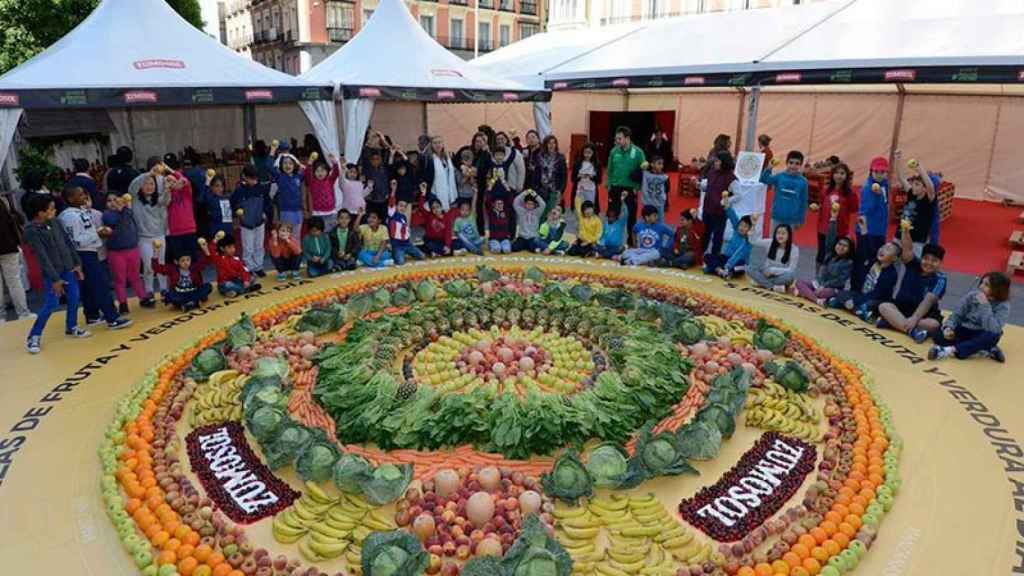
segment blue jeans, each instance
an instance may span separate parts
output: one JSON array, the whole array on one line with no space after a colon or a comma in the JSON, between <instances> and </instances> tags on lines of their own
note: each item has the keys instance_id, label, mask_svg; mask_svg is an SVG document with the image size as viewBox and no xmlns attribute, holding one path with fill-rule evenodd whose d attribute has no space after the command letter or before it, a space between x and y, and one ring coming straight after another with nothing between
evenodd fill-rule
<instances>
[{"instance_id":1,"label":"blue jeans","mask_svg":"<svg viewBox=\"0 0 1024 576\"><path fill-rule=\"evenodd\" d=\"M953 346L955 350L955 356L959 359L965 359L981 351L987 351L997 346L1002 334L968 328L961 326L957 326L954 331L954 336L953 340L947 340L940 329L935 335L934 340L940 346Z\"/></svg>"},{"instance_id":2,"label":"blue jeans","mask_svg":"<svg viewBox=\"0 0 1024 576\"><path fill-rule=\"evenodd\" d=\"M392 240L391 244L394 260L396 265L403 265L407 255L416 260L421 260L425 258L424 253L409 240Z\"/></svg>"},{"instance_id":3,"label":"blue jeans","mask_svg":"<svg viewBox=\"0 0 1024 576\"><path fill-rule=\"evenodd\" d=\"M233 292L236 294L242 294L247 291L242 282L235 280L218 283L218 290L220 294L224 295L229 292Z\"/></svg>"},{"instance_id":4,"label":"blue jeans","mask_svg":"<svg viewBox=\"0 0 1024 576\"><path fill-rule=\"evenodd\" d=\"M80 258L85 279L82 298L87 319L99 318L101 314L108 323L116 321L119 317L117 312L113 305L113 301L111 293L109 272L104 262L100 261L96 252L82 251L78 252Z\"/></svg>"},{"instance_id":5,"label":"blue jeans","mask_svg":"<svg viewBox=\"0 0 1024 576\"><path fill-rule=\"evenodd\" d=\"M329 259L329 261L318 263L307 262L307 273L310 278L314 278L328 274L332 271L333 267Z\"/></svg>"},{"instance_id":6,"label":"blue jeans","mask_svg":"<svg viewBox=\"0 0 1024 576\"><path fill-rule=\"evenodd\" d=\"M489 240L489 250L492 254L496 254L503 253L507 254L511 252L511 242L508 238L501 240Z\"/></svg>"},{"instance_id":7,"label":"blue jeans","mask_svg":"<svg viewBox=\"0 0 1024 576\"><path fill-rule=\"evenodd\" d=\"M77 316L80 296L78 279L73 271L62 273L60 277L65 283L64 288L67 304L65 324L66 333L74 330L77 326ZM45 297L43 307L37 312L37 316L28 337L41 336L51 314L60 307L59 298L53 291L52 284L44 281L45 287Z\"/></svg>"},{"instance_id":8,"label":"blue jeans","mask_svg":"<svg viewBox=\"0 0 1024 576\"><path fill-rule=\"evenodd\" d=\"M360 251L358 258L361 263L365 266L375 268L391 266L394 262L389 251L385 250L376 264L373 263L373 259L377 252L375 251L365 249Z\"/></svg>"},{"instance_id":9,"label":"blue jeans","mask_svg":"<svg viewBox=\"0 0 1024 576\"><path fill-rule=\"evenodd\" d=\"M716 274L717 268L724 268L729 258L723 254L709 254L705 256L704 272L707 274ZM735 277L745 271L746 263L744 260L739 260L733 269L728 270L730 277Z\"/></svg>"},{"instance_id":10,"label":"blue jeans","mask_svg":"<svg viewBox=\"0 0 1024 576\"><path fill-rule=\"evenodd\" d=\"M172 288L165 293L165 299L174 305L183 308L189 305L197 307L203 302L209 298L212 288L208 282L187 292L176 291Z\"/></svg>"},{"instance_id":11,"label":"blue jeans","mask_svg":"<svg viewBox=\"0 0 1024 576\"><path fill-rule=\"evenodd\" d=\"M466 250L478 256L483 254L483 239L474 240L462 234L460 234L453 242L452 249L454 250L461 249Z\"/></svg>"},{"instance_id":12,"label":"blue jeans","mask_svg":"<svg viewBox=\"0 0 1024 576\"><path fill-rule=\"evenodd\" d=\"M440 256L445 256L445 244L442 240L425 239L423 246L424 253Z\"/></svg>"},{"instance_id":13,"label":"blue jeans","mask_svg":"<svg viewBox=\"0 0 1024 576\"><path fill-rule=\"evenodd\" d=\"M598 254L601 258L609 259L617 255L621 254L624 250L624 246L611 246L597 245L596 250Z\"/></svg>"}]
</instances>

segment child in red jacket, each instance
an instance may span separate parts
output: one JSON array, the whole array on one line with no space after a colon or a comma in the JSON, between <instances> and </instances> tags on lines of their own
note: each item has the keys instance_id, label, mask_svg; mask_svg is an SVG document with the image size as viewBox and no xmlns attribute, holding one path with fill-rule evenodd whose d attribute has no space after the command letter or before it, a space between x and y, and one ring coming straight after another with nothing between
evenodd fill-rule
<instances>
[{"instance_id":1,"label":"child in red jacket","mask_svg":"<svg viewBox=\"0 0 1024 576\"><path fill-rule=\"evenodd\" d=\"M216 245L215 251L211 252L205 240L199 241L200 248L213 264L217 273L218 292L231 299L243 293L258 291L261 287L259 283L251 283L251 274L240 258L236 256L236 245L234 237L226 234L222 231L218 231L214 238Z\"/></svg>"},{"instance_id":2,"label":"child in red jacket","mask_svg":"<svg viewBox=\"0 0 1024 576\"><path fill-rule=\"evenodd\" d=\"M703 266L703 239L705 232L704 224L695 218L694 210L690 209L682 212L679 226L676 231L674 240L673 259L672 266L683 269L689 268L693 266Z\"/></svg>"},{"instance_id":3,"label":"child in red jacket","mask_svg":"<svg viewBox=\"0 0 1024 576\"><path fill-rule=\"evenodd\" d=\"M453 230L453 224L458 215L458 208L452 208L447 213L443 211L442 203L438 199L434 198L429 201L429 210L426 192L428 186L424 183L420 185L421 196L419 205L413 215L412 222L413 227L423 227L425 231L423 247L423 251L428 257L452 255Z\"/></svg>"},{"instance_id":4,"label":"child in red jacket","mask_svg":"<svg viewBox=\"0 0 1024 576\"><path fill-rule=\"evenodd\" d=\"M271 231L270 250L277 273L277 281L286 281L290 279L298 279L302 255L301 247L297 239L293 234L292 225L283 222L277 229Z\"/></svg>"},{"instance_id":5,"label":"child in red jacket","mask_svg":"<svg viewBox=\"0 0 1024 576\"><path fill-rule=\"evenodd\" d=\"M162 294L165 305L173 305L185 312L199 307L202 303L207 301L211 292L211 284L203 282L202 271L206 265L206 259L200 260L193 263L191 255L187 253L178 253L173 265L162 263L156 258L152 258L152 268L156 273L168 276L168 289ZM158 240L153 240L154 252L158 253L162 242Z\"/></svg>"}]
</instances>

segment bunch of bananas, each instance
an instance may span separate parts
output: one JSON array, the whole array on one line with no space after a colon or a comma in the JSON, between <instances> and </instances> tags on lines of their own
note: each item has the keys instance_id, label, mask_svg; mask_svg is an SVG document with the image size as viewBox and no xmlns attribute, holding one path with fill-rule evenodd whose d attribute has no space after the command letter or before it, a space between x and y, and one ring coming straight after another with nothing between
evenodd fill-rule
<instances>
[{"instance_id":1,"label":"bunch of bananas","mask_svg":"<svg viewBox=\"0 0 1024 576\"><path fill-rule=\"evenodd\" d=\"M194 427L232 420L240 420L242 416L242 409L240 401L240 393L248 377L234 370L223 370L212 374L206 383L199 386L194 393L189 421L190 425Z\"/></svg>"},{"instance_id":2,"label":"bunch of bananas","mask_svg":"<svg viewBox=\"0 0 1024 576\"><path fill-rule=\"evenodd\" d=\"M694 318L704 326L706 338L718 338L724 336L728 337L734 346L752 346L754 333L745 326L742 321L736 320L727 320L721 317L713 315L704 315Z\"/></svg>"},{"instance_id":3,"label":"bunch of bananas","mask_svg":"<svg viewBox=\"0 0 1024 576\"><path fill-rule=\"evenodd\" d=\"M823 436L820 426L822 416L809 396L791 391L770 380L761 388L752 388L748 394L745 416L746 425L775 431L811 442L819 442Z\"/></svg>"},{"instance_id":4,"label":"bunch of bananas","mask_svg":"<svg viewBox=\"0 0 1024 576\"><path fill-rule=\"evenodd\" d=\"M592 498L587 506L576 508L558 507L554 510L557 538L574 560L573 574L593 576L622 576L626 575L671 576L682 566L702 563L712 557L713 549L711 545L701 543L671 516L660 502L652 494L631 496L614 494L609 498ZM597 536L606 529L607 545L601 553L597 549Z\"/></svg>"},{"instance_id":5,"label":"bunch of bananas","mask_svg":"<svg viewBox=\"0 0 1024 576\"><path fill-rule=\"evenodd\" d=\"M329 495L314 482L306 482L306 492L292 506L275 515L272 525L272 533L276 541L284 544L297 543L300 554L308 561L316 563L344 556L353 570L361 561L362 544L372 531L390 531L396 528L393 521L359 496L343 494L336 498Z\"/></svg>"},{"instance_id":6,"label":"bunch of bananas","mask_svg":"<svg viewBox=\"0 0 1024 576\"><path fill-rule=\"evenodd\" d=\"M285 321L274 325L262 332L271 337L279 335L293 337L298 334L296 326L302 317L302 314L293 314Z\"/></svg>"}]
</instances>

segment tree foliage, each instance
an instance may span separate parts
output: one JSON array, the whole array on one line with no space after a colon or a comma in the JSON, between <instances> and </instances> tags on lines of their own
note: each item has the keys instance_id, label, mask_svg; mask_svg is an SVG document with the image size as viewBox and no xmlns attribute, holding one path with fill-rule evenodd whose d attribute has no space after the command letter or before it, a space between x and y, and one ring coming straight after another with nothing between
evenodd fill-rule
<instances>
[{"instance_id":1,"label":"tree foliage","mask_svg":"<svg viewBox=\"0 0 1024 576\"><path fill-rule=\"evenodd\" d=\"M100 0L0 0L0 73L10 70L59 40L87 17L98 4ZM201 29L203 25L199 0L167 0L168 4L190 23Z\"/></svg>"}]
</instances>

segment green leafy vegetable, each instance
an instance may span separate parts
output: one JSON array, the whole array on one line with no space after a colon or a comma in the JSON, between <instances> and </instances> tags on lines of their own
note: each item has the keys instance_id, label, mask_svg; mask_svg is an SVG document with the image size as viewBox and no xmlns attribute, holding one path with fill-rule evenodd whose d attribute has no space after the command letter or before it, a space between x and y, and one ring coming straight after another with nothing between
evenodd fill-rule
<instances>
[{"instance_id":1,"label":"green leafy vegetable","mask_svg":"<svg viewBox=\"0 0 1024 576\"><path fill-rule=\"evenodd\" d=\"M462 576L503 576L506 575L499 559L492 556L475 556L468 561L459 573Z\"/></svg>"},{"instance_id":2,"label":"green leafy vegetable","mask_svg":"<svg viewBox=\"0 0 1024 576\"><path fill-rule=\"evenodd\" d=\"M298 455L308 445L314 441L314 434L307 428L301 425L293 424L284 428L269 444L264 446L264 454L268 466L273 470L279 469L294 462Z\"/></svg>"},{"instance_id":3,"label":"green leafy vegetable","mask_svg":"<svg viewBox=\"0 0 1024 576\"><path fill-rule=\"evenodd\" d=\"M372 479L373 473L373 466L364 458L355 454L344 453L337 460L333 469L333 480L337 488L344 493L357 494L362 493L362 484Z\"/></svg>"},{"instance_id":4,"label":"green leafy vegetable","mask_svg":"<svg viewBox=\"0 0 1024 576\"><path fill-rule=\"evenodd\" d=\"M374 300L372 295L367 293L362 293L353 296L348 299L346 303L347 321L364 317L373 309Z\"/></svg>"},{"instance_id":5,"label":"green leafy vegetable","mask_svg":"<svg viewBox=\"0 0 1024 576\"><path fill-rule=\"evenodd\" d=\"M760 349L765 349L775 353L782 351L788 340L788 335L781 330L769 324L762 319L758 323L753 339L754 346Z\"/></svg>"},{"instance_id":6,"label":"green leafy vegetable","mask_svg":"<svg viewBox=\"0 0 1024 576\"><path fill-rule=\"evenodd\" d=\"M282 358L276 358L262 357L257 360L250 374L252 377L261 378L275 377L280 378L282 382L287 379L289 372L289 366L287 360Z\"/></svg>"},{"instance_id":7,"label":"green leafy vegetable","mask_svg":"<svg viewBox=\"0 0 1024 576\"><path fill-rule=\"evenodd\" d=\"M806 370L797 362L791 360L776 371L773 377L776 383L780 384L788 390L799 393L803 393L807 391L809 387L810 378Z\"/></svg>"},{"instance_id":8,"label":"green leafy vegetable","mask_svg":"<svg viewBox=\"0 0 1024 576\"><path fill-rule=\"evenodd\" d=\"M367 576L417 576L423 574L429 563L429 556L415 536L403 530L397 530L386 532L372 532L363 543L361 559L362 575Z\"/></svg>"},{"instance_id":9,"label":"green leafy vegetable","mask_svg":"<svg viewBox=\"0 0 1024 576\"><path fill-rule=\"evenodd\" d=\"M688 345L694 344L704 339L705 333L705 328L703 324L695 320L685 320L679 323L674 331L673 336L676 341Z\"/></svg>"},{"instance_id":10,"label":"green leafy vegetable","mask_svg":"<svg viewBox=\"0 0 1024 576\"><path fill-rule=\"evenodd\" d=\"M537 515L531 515L525 521L519 536L503 557L501 563L505 574L512 576L571 576L573 568L573 560L559 542L547 532Z\"/></svg>"},{"instance_id":11,"label":"green leafy vegetable","mask_svg":"<svg viewBox=\"0 0 1024 576\"><path fill-rule=\"evenodd\" d=\"M464 298L470 296L473 290L470 284L463 280L459 279L448 282L444 284L443 288L450 296L458 298Z\"/></svg>"},{"instance_id":12,"label":"green leafy vegetable","mask_svg":"<svg viewBox=\"0 0 1024 576\"><path fill-rule=\"evenodd\" d=\"M416 298L415 294L410 290L404 287L399 287L391 296L391 301L394 306L407 306L413 303Z\"/></svg>"},{"instance_id":13,"label":"green leafy vegetable","mask_svg":"<svg viewBox=\"0 0 1024 576\"><path fill-rule=\"evenodd\" d=\"M259 442L263 443L273 438L275 435L289 420L287 413L277 407L268 405L260 407L252 412L246 423L249 431Z\"/></svg>"},{"instance_id":14,"label":"green leafy vegetable","mask_svg":"<svg viewBox=\"0 0 1024 576\"><path fill-rule=\"evenodd\" d=\"M498 271L486 266L477 266L477 279L481 282L491 282L500 280L501 275Z\"/></svg>"},{"instance_id":15,"label":"green leafy vegetable","mask_svg":"<svg viewBox=\"0 0 1024 576\"><path fill-rule=\"evenodd\" d=\"M584 283L582 284L578 284L572 287L570 291L570 295L577 300L585 303L590 301L593 296L593 290L589 284Z\"/></svg>"},{"instance_id":16,"label":"green leafy vegetable","mask_svg":"<svg viewBox=\"0 0 1024 576\"><path fill-rule=\"evenodd\" d=\"M629 464L628 455L622 447L613 443L602 443L589 452L586 468L596 487L607 488L627 488L639 484L643 479L643 475L632 474L636 468L630 468Z\"/></svg>"},{"instance_id":17,"label":"green leafy vegetable","mask_svg":"<svg viewBox=\"0 0 1024 576\"><path fill-rule=\"evenodd\" d=\"M652 478L665 475L677 475L685 473L698 474L696 470L687 463L684 455L679 447L676 435L668 432L655 435L651 435L651 426L649 425L644 428L639 439L634 457L634 461L644 472L647 478Z\"/></svg>"},{"instance_id":18,"label":"green leafy vegetable","mask_svg":"<svg viewBox=\"0 0 1024 576\"><path fill-rule=\"evenodd\" d=\"M532 281L536 283L541 284L545 282L546 277L543 271L538 268L534 266L530 266L532 267L527 268L524 274L524 279Z\"/></svg>"},{"instance_id":19,"label":"green leafy vegetable","mask_svg":"<svg viewBox=\"0 0 1024 576\"><path fill-rule=\"evenodd\" d=\"M246 313L242 313L240 319L228 329L226 341L231 349L236 349L245 346L250 346L256 342L257 333L254 325L251 319Z\"/></svg>"},{"instance_id":20,"label":"green leafy vegetable","mask_svg":"<svg viewBox=\"0 0 1024 576\"><path fill-rule=\"evenodd\" d=\"M715 426L721 433L723 439L727 439L731 438L735 431L735 418L728 407L722 404L715 403L707 405L698 413L697 420Z\"/></svg>"},{"instance_id":21,"label":"green leafy vegetable","mask_svg":"<svg viewBox=\"0 0 1024 576\"><path fill-rule=\"evenodd\" d=\"M341 311L334 308L321 308L319 307L310 309L304 313L297 324L295 329L300 332L310 331L317 335L321 335L333 331L338 330L342 324L343 318Z\"/></svg>"},{"instance_id":22,"label":"green leafy vegetable","mask_svg":"<svg viewBox=\"0 0 1024 576\"><path fill-rule=\"evenodd\" d=\"M378 311L391 306L391 293L387 290L389 289L381 287L373 293L373 308Z\"/></svg>"},{"instance_id":23,"label":"green leafy vegetable","mask_svg":"<svg viewBox=\"0 0 1024 576\"><path fill-rule=\"evenodd\" d=\"M433 281L425 280L419 283L416 288L416 297L422 302L431 302L437 297L437 286Z\"/></svg>"},{"instance_id":24,"label":"green leafy vegetable","mask_svg":"<svg viewBox=\"0 0 1024 576\"><path fill-rule=\"evenodd\" d=\"M411 464L394 465L390 464L384 464L373 471L372 475L359 484L367 501L378 506L397 500L404 492L412 480L413 468Z\"/></svg>"},{"instance_id":25,"label":"green leafy vegetable","mask_svg":"<svg viewBox=\"0 0 1024 576\"><path fill-rule=\"evenodd\" d=\"M324 441L316 441L306 446L298 456L295 464L296 472L303 480L321 483L331 479L334 465L338 457L337 448L331 443Z\"/></svg>"},{"instance_id":26,"label":"green leafy vegetable","mask_svg":"<svg viewBox=\"0 0 1024 576\"><path fill-rule=\"evenodd\" d=\"M722 435L717 426L704 421L694 421L677 431L679 449L683 456L688 459L703 461L708 461L714 459L720 451L722 439Z\"/></svg>"},{"instance_id":27,"label":"green leafy vegetable","mask_svg":"<svg viewBox=\"0 0 1024 576\"><path fill-rule=\"evenodd\" d=\"M581 497L589 497L592 493L592 481L587 471L575 450L569 449L564 452L555 462L550 473L543 475L541 479L545 494L573 504Z\"/></svg>"},{"instance_id":28,"label":"green leafy vegetable","mask_svg":"<svg viewBox=\"0 0 1024 576\"><path fill-rule=\"evenodd\" d=\"M203 350L193 358L189 375L197 381L202 382L206 381L213 373L224 370L227 364L224 356L218 348L210 347Z\"/></svg>"}]
</instances>

